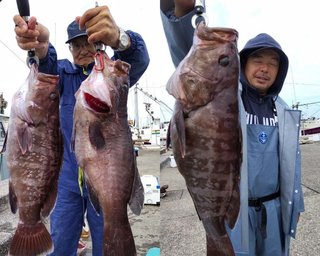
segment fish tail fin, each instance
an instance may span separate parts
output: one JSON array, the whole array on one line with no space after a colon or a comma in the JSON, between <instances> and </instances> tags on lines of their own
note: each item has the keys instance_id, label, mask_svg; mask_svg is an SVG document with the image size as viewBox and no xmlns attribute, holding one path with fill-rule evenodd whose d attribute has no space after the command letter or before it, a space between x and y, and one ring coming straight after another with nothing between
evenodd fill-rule
<instances>
[{"instance_id":1,"label":"fish tail fin","mask_svg":"<svg viewBox=\"0 0 320 256\"><path fill-rule=\"evenodd\" d=\"M232 244L227 234L224 235L216 239L213 239L208 236L209 235L206 236L207 242L207 256L219 255L230 256L234 256L235 254L233 249Z\"/></svg>"},{"instance_id":2,"label":"fish tail fin","mask_svg":"<svg viewBox=\"0 0 320 256\"><path fill-rule=\"evenodd\" d=\"M45 255L53 252L53 245L51 237L44 224L40 222L35 225L29 225L19 224L11 242L9 251L9 255L16 256L20 255L29 256L38 255L40 254Z\"/></svg>"}]
</instances>

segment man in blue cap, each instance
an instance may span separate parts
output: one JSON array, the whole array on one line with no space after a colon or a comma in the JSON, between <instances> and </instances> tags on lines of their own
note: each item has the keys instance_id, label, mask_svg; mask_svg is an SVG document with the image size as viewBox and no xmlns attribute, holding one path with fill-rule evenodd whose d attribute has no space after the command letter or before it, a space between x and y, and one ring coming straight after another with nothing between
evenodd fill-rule
<instances>
[{"instance_id":1,"label":"man in blue cap","mask_svg":"<svg viewBox=\"0 0 320 256\"><path fill-rule=\"evenodd\" d=\"M265 256L275 255L280 256L289 254L289 243L291 237L295 237L297 225L300 213L304 211L303 193L301 186L301 160L299 144L299 127L301 115L300 111L290 109L286 103L279 97L288 69L288 59L278 43L270 35L263 33L251 39L239 53L241 65L239 91L239 104L243 143L243 161L241 169L241 176L240 191L242 200L240 214L234 229L229 232L233 247L236 255ZM172 59L176 67L187 54L192 44L194 30L191 21L195 13L195 0L161 0L160 3L162 20Z\"/></svg>"},{"instance_id":2,"label":"man in blue cap","mask_svg":"<svg viewBox=\"0 0 320 256\"><path fill-rule=\"evenodd\" d=\"M88 10L69 25L67 31L69 48L73 58L73 63L66 59L58 60L56 50L49 41L49 31L45 26L37 22L35 18L31 17L27 24L19 15L14 16L15 30L18 45L24 50L35 49L36 55L40 59L39 72L58 74L60 78L59 83L61 96L60 101L60 117L64 143L64 158L58 185L58 194L57 201L50 220L51 234L54 244L54 252L50 255L63 256L76 256L84 219L84 213L86 212L91 234L94 256L103 256L103 217L97 215L88 199L88 193L85 186L83 186L83 197L78 184L78 165L74 154L70 149L73 124L73 111L75 103L75 94L81 84L89 75L94 65L95 48L94 43L102 43L115 49L113 59L120 59L131 64L130 77L130 86L134 85L145 71L149 63L149 56L144 41L140 35L131 31L125 31L117 26L107 6L100 6Z\"/></svg>"}]
</instances>

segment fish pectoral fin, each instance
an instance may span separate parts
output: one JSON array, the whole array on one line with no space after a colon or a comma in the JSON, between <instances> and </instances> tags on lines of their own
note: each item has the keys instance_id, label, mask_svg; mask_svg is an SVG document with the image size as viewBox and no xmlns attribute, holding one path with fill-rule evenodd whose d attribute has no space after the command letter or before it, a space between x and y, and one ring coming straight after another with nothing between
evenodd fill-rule
<instances>
[{"instance_id":1,"label":"fish pectoral fin","mask_svg":"<svg viewBox=\"0 0 320 256\"><path fill-rule=\"evenodd\" d=\"M20 149L22 153L23 154L24 154L32 149L32 134L31 129L26 122L24 125L17 128L17 138Z\"/></svg>"},{"instance_id":2,"label":"fish pectoral fin","mask_svg":"<svg viewBox=\"0 0 320 256\"><path fill-rule=\"evenodd\" d=\"M179 146L180 148L181 157L184 158L186 151L186 142L185 127L185 123L184 119L183 110L181 103L176 102L175 107L175 112L171 121L173 122L172 125L172 129L176 129L176 131L175 133L177 137Z\"/></svg>"},{"instance_id":3,"label":"fish pectoral fin","mask_svg":"<svg viewBox=\"0 0 320 256\"><path fill-rule=\"evenodd\" d=\"M144 190L138 170L136 161L136 157L134 153L134 159L132 169L134 170L132 170L135 174L130 198L129 203L128 203L131 210L135 215L140 215L141 211L143 207L144 201Z\"/></svg>"},{"instance_id":4,"label":"fish pectoral fin","mask_svg":"<svg viewBox=\"0 0 320 256\"><path fill-rule=\"evenodd\" d=\"M104 148L104 147L106 143L102 130L102 126L101 122L96 121L89 124L89 139L91 144L98 150Z\"/></svg>"},{"instance_id":5,"label":"fish pectoral fin","mask_svg":"<svg viewBox=\"0 0 320 256\"><path fill-rule=\"evenodd\" d=\"M17 198L13 188L12 183L13 182L9 181L9 200L11 212L14 214L17 212Z\"/></svg>"}]
</instances>

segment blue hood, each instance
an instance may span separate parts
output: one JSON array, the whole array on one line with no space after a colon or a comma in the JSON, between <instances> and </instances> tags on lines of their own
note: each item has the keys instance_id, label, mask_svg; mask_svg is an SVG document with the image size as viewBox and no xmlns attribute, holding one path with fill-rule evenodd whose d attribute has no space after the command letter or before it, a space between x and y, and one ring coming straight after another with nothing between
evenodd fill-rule
<instances>
[{"instance_id":1,"label":"blue hood","mask_svg":"<svg viewBox=\"0 0 320 256\"><path fill-rule=\"evenodd\" d=\"M289 63L288 58L281 48L280 44L269 35L265 33L262 33L249 40L239 54L240 56L241 70L240 80L243 85L248 85L248 83L243 72L248 57L252 52L262 48L266 49L266 48L275 50L279 55L280 59L278 75L273 85L269 90L268 95L277 96L280 92L283 86L284 81L286 77Z\"/></svg>"}]
</instances>

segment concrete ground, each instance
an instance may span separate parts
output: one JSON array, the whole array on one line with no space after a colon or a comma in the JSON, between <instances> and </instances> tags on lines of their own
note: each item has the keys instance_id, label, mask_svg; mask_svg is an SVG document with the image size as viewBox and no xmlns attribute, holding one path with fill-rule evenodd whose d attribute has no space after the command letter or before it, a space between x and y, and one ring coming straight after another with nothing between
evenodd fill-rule
<instances>
[{"instance_id":1,"label":"concrete ground","mask_svg":"<svg viewBox=\"0 0 320 256\"><path fill-rule=\"evenodd\" d=\"M193 203L186 188L184 180L176 168L171 167L169 156L173 153L169 151L159 154L160 149L143 147L139 151L139 155L137 159L140 175L150 174L160 177L161 185L168 184L169 186L165 197L161 199L161 206L151 205L145 205L140 216L135 216L129 211L129 217L136 245L138 256L145 256L149 248L161 246L161 256L206 256L205 243L205 233L201 223L198 218L194 208ZM306 211L301 215L296 239L292 240L290 256L315 256L320 255L320 214L319 210L320 202L320 175L319 171L320 161L320 143L309 144L301 145L302 153L302 182L305 199L305 205ZM10 240L17 224L17 217L11 213L8 207L7 195L8 185L6 180L0 183L0 256L7 255L7 251ZM87 248L82 254L82 256L92 256L90 237L89 239L83 241L87 244Z\"/></svg>"},{"instance_id":2,"label":"concrete ground","mask_svg":"<svg viewBox=\"0 0 320 256\"><path fill-rule=\"evenodd\" d=\"M161 203L160 216L161 228L160 232L161 250L161 256L206 256L206 250L205 232L195 210L190 196L186 188L184 180L176 168L172 168L168 164L161 168L161 183L169 185L166 197L162 199ZM296 239L292 239L290 256L313 256L320 255L320 210L320 175L319 171L320 163L320 143L301 145L302 157L302 182L305 199L305 212L301 215L298 227ZM165 153L170 155L170 152Z\"/></svg>"}]
</instances>

